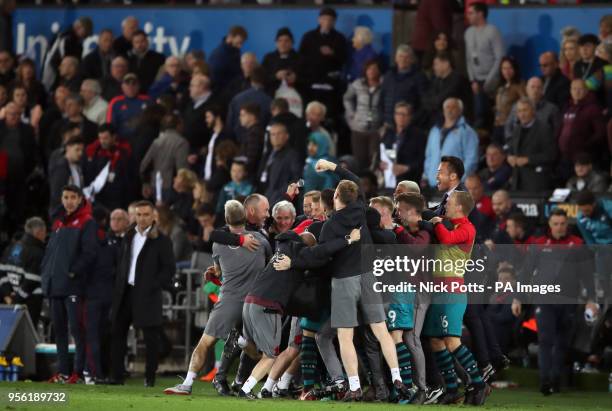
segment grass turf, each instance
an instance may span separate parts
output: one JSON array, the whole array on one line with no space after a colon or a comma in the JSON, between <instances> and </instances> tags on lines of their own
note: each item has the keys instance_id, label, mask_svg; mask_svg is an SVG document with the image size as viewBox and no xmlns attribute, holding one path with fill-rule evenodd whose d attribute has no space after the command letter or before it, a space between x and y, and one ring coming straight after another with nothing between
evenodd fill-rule
<instances>
[{"instance_id":1,"label":"grass turf","mask_svg":"<svg viewBox=\"0 0 612 411\"><path fill-rule=\"evenodd\" d=\"M248 401L243 399L219 397L209 383L195 382L193 396L168 396L163 394L163 389L179 382L178 378L159 378L155 388L143 388L143 379L133 378L124 386L51 385L44 383L0 383L0 409L17 410L63 409L96 411L147 410L181 411L186 410L245 411L258 410L265 411L374 410L387 410L397 407L405 407L400 405L367 403L353 404L345 404L338 402L306 402L282 400L264 400ZM535 410L539 411L556 410L575 410L579 411L602 410L612 410L612 393L575 391L544 397L534 390L522 389L509 389L505 390L494 390L483 409L510 410ZM7 393L16 391L25 392L43 392L60 391L68 393L68 403L63 406L55 404L35 404L27 405L7 402ZM448 406L406 406L412 409L448 409Z\"/></svg>"}]
</instances>

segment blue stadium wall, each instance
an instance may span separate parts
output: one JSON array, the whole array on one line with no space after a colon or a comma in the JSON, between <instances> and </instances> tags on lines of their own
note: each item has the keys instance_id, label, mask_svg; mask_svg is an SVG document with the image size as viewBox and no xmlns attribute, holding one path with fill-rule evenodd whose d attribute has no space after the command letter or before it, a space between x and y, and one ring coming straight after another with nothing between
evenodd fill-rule
<instances>
[{"instance_id":1,"label":"blue stadium wall","mask_svg":"<svg viewBox=\"0 0 612 411\"><path fill-rule=\"evenodd\" d=\"M275 47L273 41L277 29L283 26L290 27L298 43L304 33L315 26L318 10L306 8L125 8L104 7L104 8L18 8L14 16L15 51L19 54L28 53L38 61L54 32L67 27L77 16L86 15L92 17L96 31L108 27L116 33L120 32L120 21L127 15L133 15L137 17L151 38L153 48L164 53L181 54L192 49L202 49L208 54L217 46L231 25L243 25L249 31L249 38L245 45L245 50L255 52L259 58ZM519 59L524 76L538 73L537 55L544 50L559 50L560 29L570 24L585 32L597 32L599 17L612 12L612 7L579 7L541 8L531 7L526 8L495 8L491 10L490 19L502 32L508 52ZM369 26L375 34L374 48L388 56L391 48L392 9L379 7L365 8L339 8L338 30L350 37L353 28L358 25ZM86 43L86 50L95 46L96 36L92 36Z\"/></svg>"}]
</instances>

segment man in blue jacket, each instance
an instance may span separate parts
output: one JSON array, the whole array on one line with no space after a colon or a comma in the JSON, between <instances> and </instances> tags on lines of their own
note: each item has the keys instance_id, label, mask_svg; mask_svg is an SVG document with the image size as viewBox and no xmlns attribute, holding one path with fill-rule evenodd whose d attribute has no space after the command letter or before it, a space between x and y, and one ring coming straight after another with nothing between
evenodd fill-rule
<instances>
[{"instance_id":1,"label":"man in blue jacket","mask_svg":"<svg viewBox=\"0 0 612 411\"><path fill-rule=\"evenodd\" d=\"M211 75L214 88L213 91L218 92L224 89L233 79L241 74L240 66L240 51L244 42L248 36L247 31L241 26L233 26L217 48L213 50L208 60L211 70Z\"/></svg>"},{"instance_id":2,"label":"man in blue jacket","mask_svg":"<svg viewBox=\"0 0 612 411\"><path fill-rule=\"evenodd\" d=\"M96 224L92 216L91 206L84 198L80 187L68 185L62 188L62 205L53 216L52 230L42 263L42 288L44 296L50 300L51 315L56 341L59 364L59 372L49 380L54 383L76 383L80 381L84 365L84 337L79 322L82 310L82 300L86 283L86 278L95 261L98 250L98 242L96 236ZM72 374L69 369L68 336L68 329L75 341L75 355Z\"/></svg>"}]
</instances>

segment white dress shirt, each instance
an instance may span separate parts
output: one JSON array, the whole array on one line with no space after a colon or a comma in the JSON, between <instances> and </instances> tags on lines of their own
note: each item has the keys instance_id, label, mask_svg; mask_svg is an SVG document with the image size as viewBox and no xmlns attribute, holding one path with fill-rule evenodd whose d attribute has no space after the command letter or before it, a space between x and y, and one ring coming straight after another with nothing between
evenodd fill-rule
<instances>
[{"instance_id":1,"label":"white dress shirt","mask_svg":"<svg viewBox=\"0 0 612 411\"><path fill-rule=\"evenodd\" d=\"M140 233L137 226L135 229L136 232L132 241L131 248L131 258L129 274L128 279L128 284L134 286L135 284L136 266L138 257L146 241L148 233L151 229L151 225L142 233Z\"/></svg>"}]
</instances>

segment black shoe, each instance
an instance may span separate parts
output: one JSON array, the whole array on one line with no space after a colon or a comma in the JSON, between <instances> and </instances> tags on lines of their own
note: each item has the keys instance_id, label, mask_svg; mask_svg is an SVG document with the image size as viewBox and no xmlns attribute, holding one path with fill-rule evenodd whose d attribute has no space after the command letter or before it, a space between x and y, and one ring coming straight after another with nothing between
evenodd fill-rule
<instances>
[{"instance_id":1,"label":"black shoe","mask_svg":"<svg viewBox=\"0 0 612 411\"><path fill-rule=\"evenodd\" d=\"M475 392L475 387L472 385L467 385L465 389L464 396L463 405L468 405L472 403L474 394Z\"/></svg>"},{"instance_id":2,"label":"black shoe","mask_svg":"<svg viewBox=\"0 0 612 411\"><path fill-rule=\"evenodd\" d=\"M231 393L232 393L235 395L239 396L240 392L242 392L241 387L242 389L243 384L242 383L238 383L234 380L230 386Z\"/></svg>"},{"instance_id":3,"label":"black shoe","mask_svg":"<svg viewBox=\"0 0 612 411\"><path fill-rule=\"evenodd\" d=\"M550 384L546 383L544 384L542 384L540 388L540 392L545 396L550 396L553 392L553 390Z\"/></svg>"},{"instance_id":4,"label":"black shoe","mask_svg":"<svg viewBox=\"0 0 612 411\"><path fill-rule=\"evenodd\" d=\"M249 400L256 400L257 398L257 396L250 391L247 393L245 393L241 388L236 395L240 398L243 398Z\"/></svg>"},{"instance_id":5,"label":"black shoe","mask_svg":"<svg viewBox=\"0 0 612 411\"><path fill-rule=\"evenodd\" d=\"M145 379L144 383L144 387L151 388L155 386L155 379L154 379L148 378L150 379Z\"/></svg>"},{"instance_id":6,"label":"black shoe","mask_svg":"<svg viewBox=\"0 0 612 411\"><path fill-rule=\"evenodd\" d=\"M501 357L497 358L492 361L492 364L496 372L507 369L510 365L511 361L507 356L503 355Z\"/></svg>"},{"instance_id":7,"label":"black shoe","mask_svg":"<svg viewBox=\"0 0 612 411\"><path fill-rule=\"evenodd\" d=\"M389 394L390 396L389 390L385 382L381 381L374 384L375 392L375 401L380 402L388 402L389 400Z\"/></svg>"},{"instance_id":8,"label":"black shoe","mask_svg":"<svg viewBox=\"0 0 612 411\"><path fill-rule=\"evenodd\" d=\"M219 395L224 396L229 396L232 394L229 386L226 380L224 378L223 380L214 378L216 379L213 379L212 384L215 389Z\"/></svg>"},{"instance_id":9,"label":"black shoe","mask_svg":"<svg viewBox=\"0 0 612 411\"><path fill-rule=\"evenodd\" d=\"M237 352L241 350L240 346L238 344L238 340L240 336L240 332L237 328L233 328L230 332L226 340L224 345L223 354L227 359L231 359Z\"/></svg>"},{"instance_id":10,"label":"black shoe","mask_svg":"<svg viewBox=\"0 0 612 411\"><path fill-rule=\"evenodd\" d=\"M280 389L277 384L275 384L272 390L271 395L272 397L277 398L291 398L292 396L290 389Z\"/></svg>"},{"instance_id":11,"label":"black shoe","mask_svg":"<svg viewBox=\"0 0 612 411\"><path fill-rule=\"evenodd\" d=\"M492 379L496 372L496 369L490 364L487 365L487 366L480 370L484 382L487 383Z\"/></svg>"},{"instance_id":12,"label":"black shoe","mask_svg":"<svg viewBox=\"0 0 612 411\"><path fill-rule=\"evenodd\" d=\"M358 389L354 391L351 390L347 391L343 399L341 400L344 402L358 402L362 401L363 397L363 394L361 388Z\"/></svg>"},{"instance_id":13,"label":"black shoe","mask_svg":"<svg viewBox=\"0 0 612 411\"><path fill-rule=\"evenodd\" d=\"M393 388L395 389L399 396L398 400L401 402L403 401L407 402L411 399L415 392L416 391L410 388L412 387L407 387L402 381L398 380L396 380L393 384Z\"/></svg>"},{"instance_id":14,"label":"black shoe","mask_svg":"<svg viewBox=\"0 0 612 411\"><path fill-rule=\"evenodd\" d=\"M409 404L421 405L425 403L426 397L426 391L421 389L418 389L415 393L412 398L409 402Z\"/></svg>"},{"instance_id":15,"label":"black shoe","mask_svg":"<svg viewBox=\"0 0 612 411\"><path fill-rule=\"evenodd\" d=\"M444 389L441 387L428 387L425 392L426 397L424 402L423 404L425 405L434 404L438 403L439 399L443 394L444 396Z\"/></svg>"},{"instance_id":16,"label":"black shoe","mask_svg":"<svg viewBox=\"0 0 612 411\"><path fill-rule=\"evenodd\" d=\"M256 396L260 399L267 399L272 398L272 392L265 388L262 388L258 395Z\"/></svg>"},{"instance_id":17,"label":"black shoe","mask_svg":"<svg viewBox=\"0 0 612 411\"><path fill-rule=\"evenodd\" d=\"M470 400L469 404L473 405L478 406L484 405L486 398L490 392L490 388L487 384L483 384L480 386L475 386L471 385L467 387L471 392L470 396Z\"/></svg>"},{"instance_id":18,"label":"black shoe","mask_svg":"<svg viewBox=\"0 0 612 411\"><path fill-rule=\"evenodd\" d=\"M447 390L440 398L439 398L437 403L440 404L448 405L453 404L457 404L461 403L464 397L464 395L457 391L448 392Z\"/></svg>"}]
</instances>

